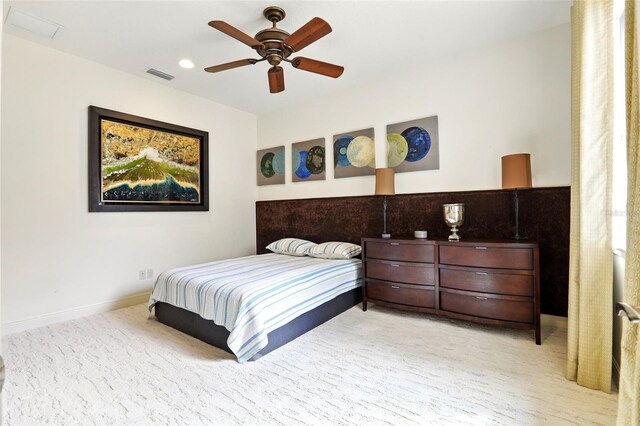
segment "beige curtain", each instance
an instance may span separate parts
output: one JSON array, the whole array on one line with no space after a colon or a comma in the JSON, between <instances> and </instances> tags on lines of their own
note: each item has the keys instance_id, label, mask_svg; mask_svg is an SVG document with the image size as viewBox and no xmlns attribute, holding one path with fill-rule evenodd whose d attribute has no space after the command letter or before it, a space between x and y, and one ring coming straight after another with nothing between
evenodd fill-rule
<instances>
[{"instance_id":1,"label":"beige curtain","mask_svg":"<svg viewBox=\"0 0 640 426\"><path fill-rule=\"evenodd\" d=\"M568 349L567 378L587 387L611 392L612 347L612 275L613 264L611 236L612 151L614 132L613 108L614 104L614 9L613 0L596 1L575 1L572 8L572 162L570 252L568 323Z\"/></svg>"},{"instance_id":2,"label":"beige curtain","mask_svg":"<svg viewBox=\"0 0 640 426\"><path fill-rule=\"evenodd\" d=\"M627 244L625 274L624 301L640 307L640 147L639 129L640 123L638 96L638 13L635 2L627 0L625 5L626 81L627 137L627 154L628 174L627 197ZM627 321L623 321L623 329L621 345L621 361L618 425L640 425L640 325L632 325Z\"/></svg>"}]
</instances>

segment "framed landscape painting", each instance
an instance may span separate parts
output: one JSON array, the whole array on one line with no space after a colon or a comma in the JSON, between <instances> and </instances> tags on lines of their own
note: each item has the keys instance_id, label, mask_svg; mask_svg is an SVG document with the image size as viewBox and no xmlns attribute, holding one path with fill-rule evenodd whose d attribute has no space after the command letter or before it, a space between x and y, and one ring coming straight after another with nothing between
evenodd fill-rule
<instances>
[{"instance_id":1,"label":"framed landscape painting","mask_svg":"<svg viewBox=\"0 0 640 426\"><path fill-rule=\"evenodd\" d=\"M89 106L89 212L126 211L208 211L208 132L193 129L106 109Z\"/></svg>"},{"instance_id":2,"label":"framed landscape painting","mask_svg":"<svg viewBox=\"0 0 640 426\"><path fill-rule=\"evenodd\" d=\"M438 116L433 116L425 118L393 124L387 126L388 167L395 168L395 173L439 169L439 147Z\"/></svg>"},{"instance_id":3,"label":"framed landscape painting","mask_svg":"<svg viewBox=\"0 0 640 426\"><path fill-rule=\"evenodd\" d=\"M354 131L333 136L334 168L334 178L341 178L359 176L375 175L375 154L374 131L373 127L372 128Z\"/></svg>"},{"instance_id":4,"label":"framed landscape painting","mask_svg":"<svg viewBox=\"0 0 640 426\"><path fill-rule=\"evenodd\" d=\"M320 180L325 180L326 171L325 148L325 138L321 138L292 144L292 182L298 182Z\"/></svg>"}]
</instances>

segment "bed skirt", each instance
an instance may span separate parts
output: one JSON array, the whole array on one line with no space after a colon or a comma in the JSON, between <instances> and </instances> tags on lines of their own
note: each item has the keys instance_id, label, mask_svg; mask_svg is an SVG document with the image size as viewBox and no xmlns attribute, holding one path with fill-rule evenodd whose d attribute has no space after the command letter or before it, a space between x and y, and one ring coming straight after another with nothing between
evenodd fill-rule
<instances>
[{"instance_id":1,"label":"bed skirt","mask_svg":"<svg viewBox=\"0 0 640 426\"><path fill-rule=\"evenodd\" d=\"M281 327L272 331L268 335L268 345L249 360L254 361L300 336L361 302L362 298L362 286L346 292L327 302L303 314ZM225 327L217 325L213 321L204 319L200 315L163 302L157 302L154 309L156 318L162 323L230 353L232 353L227 344L228 337L230 333Z\"/></svg>"}]
</instances>

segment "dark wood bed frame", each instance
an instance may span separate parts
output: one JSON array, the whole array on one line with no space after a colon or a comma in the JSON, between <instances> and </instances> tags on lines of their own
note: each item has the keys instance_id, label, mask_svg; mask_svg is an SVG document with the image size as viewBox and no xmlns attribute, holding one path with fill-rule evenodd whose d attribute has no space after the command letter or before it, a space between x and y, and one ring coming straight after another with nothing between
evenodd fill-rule
<instances>
[{"instance_id":1,"label":"dark wood bed frame","mask_svg":"<svg viewBox=\"0 0 640 426\"><path fill-rule=\"evenodd\" d=\"M273 331L268 334L268 345L250 360L255 361L270 352L302 335L329 320L358 304L362 301L362 288L360 287L342 294L310 311L303 314L287 324ZM213 321L204 319L200 315L174 306L166 303L158 302L155 307L155 313L158 320L163 323L221 349L227 352L232 353L227 344L228 337L230 333L225 327L217 325Z\"/></svg>"}]
</instances>

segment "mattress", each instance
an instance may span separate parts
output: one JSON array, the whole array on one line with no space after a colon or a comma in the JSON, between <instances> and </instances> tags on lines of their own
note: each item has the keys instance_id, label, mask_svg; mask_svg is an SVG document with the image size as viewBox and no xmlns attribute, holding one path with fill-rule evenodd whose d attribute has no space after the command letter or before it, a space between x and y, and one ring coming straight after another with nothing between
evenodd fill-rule
<instances>
[{"instance_id":1,"label":"mattress","mask_svg":"<svg viewBox=\"0 0 640 426\"><path fill-rule=\"evenodd\" d=\"M361 286L361 263L359 259L340 260L290 256L278 254L266 254L218 261L165 271L158 277L149 302L150 311L157 302L163 302L193 313L229 330L228 347L236 356L240 363L252 358L268 345L270 332L281 327L302 315L346 292Z\"/></svg>"}]
</instances>

